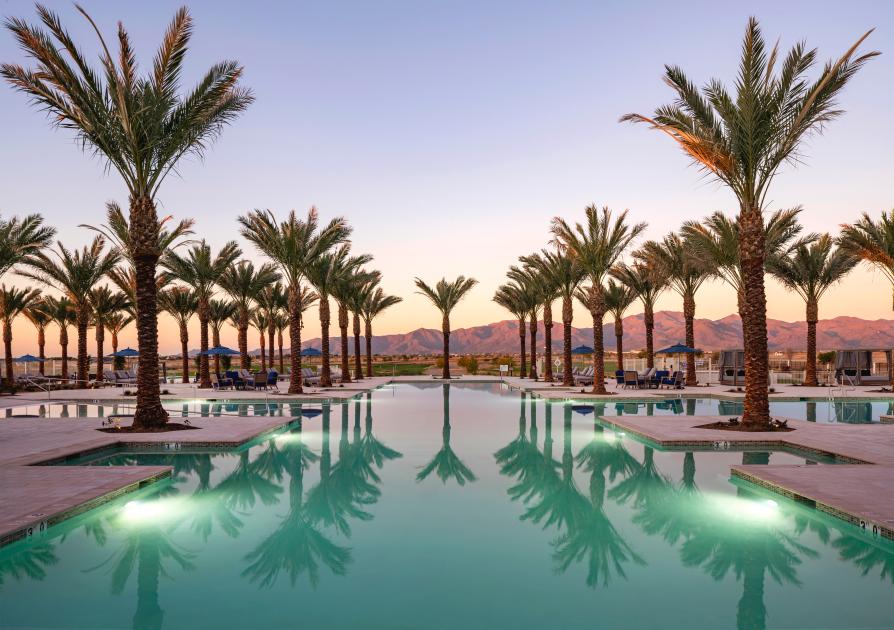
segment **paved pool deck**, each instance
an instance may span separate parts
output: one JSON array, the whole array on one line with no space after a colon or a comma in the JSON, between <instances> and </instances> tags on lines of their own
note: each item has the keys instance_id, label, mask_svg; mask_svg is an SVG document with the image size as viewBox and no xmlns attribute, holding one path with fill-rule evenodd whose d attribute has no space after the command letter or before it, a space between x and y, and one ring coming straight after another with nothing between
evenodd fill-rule
<instances>
[{"instance_id":1,"label":"paved pool deck","mask_svg":"<svg viewBox=\"0 0 894 630\"><path fill-rule=\"evenodd\" d=\"M822 424L790 419L787 424L795 430L787 432L745 432L705 429L698 426L727 418L715 416L603 416L601 421L617 430L626 432L664 449L727 449L740 447L792 448L838 458L847 463L832 465L735 465L730 469L732 475L816 508L894 540L894 426L881 424L863 425Z\"/></svg>"}]
</instances>

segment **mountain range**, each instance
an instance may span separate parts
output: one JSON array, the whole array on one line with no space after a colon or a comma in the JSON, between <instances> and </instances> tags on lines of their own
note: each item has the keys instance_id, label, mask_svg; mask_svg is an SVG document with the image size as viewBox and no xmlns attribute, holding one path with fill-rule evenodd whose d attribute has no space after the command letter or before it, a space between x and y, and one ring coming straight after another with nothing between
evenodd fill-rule
<instances>
[{"instance_id":1,"label":"mountain range","mask_svg":"<svg viewBox=\"0 0 894 630\"><path fill-rule=\"evenodd\" d=\"M845 316L820 321L818 325L818 349L825 350L848 348L894 348L894 320L869 320ZM451 351L457 353L480 353L517 352L519 348L517 321L505 320L485 325L456 329L451 332ZM438 329L420 328L407 333L373 336L373 354L440 354L442 347L442 334ZM738 315L730 315L717 320L695 319L696 346L704 350L716 350L742 347L741 321ZM806 323L767 319L770 350L804 350L806 345ZM673 311L660 311L655 314L655 349L686 340L683 313ZM642 313L624 318L624 349L629 351L645 348L645 330ZM593 346L592 328L574 328L572 334L572 344ZM606 348L615 349L614 323L610 321L602 328ZM554 349L560 349L562 342L562 323L554 323L552 334ZM305 347L320 347L320 338L306 340ZM335 352L339 347L339 336L332 336L330 346ZM538 348L543 347L543 327L541 322L538 332Z\"/></svg>"}]
</instances>

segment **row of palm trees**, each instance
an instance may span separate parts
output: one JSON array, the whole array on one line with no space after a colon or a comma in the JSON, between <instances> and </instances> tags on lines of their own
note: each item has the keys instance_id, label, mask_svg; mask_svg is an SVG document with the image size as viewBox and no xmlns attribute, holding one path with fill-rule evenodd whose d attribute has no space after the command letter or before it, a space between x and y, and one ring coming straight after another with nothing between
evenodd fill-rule
<instances>
[{"instance_id":1,"label":"row of palm trees","mask_svg":"<svg viewBox=\"0 0 894 630\"><path fill-rule=\"evenodd\" d=\"M136 317L133 274L123 253L124 219L119 206L109 204L106 225L90 228L101 233L83 250L70 250L59 242L54 250L45 250L55 231L42 226L40 215L0 222L0 240L6 271L18 265L17 273L61 292L63 297L43 296L37 288L0 287L0 317L3 325L7 381L12 384L12 322L19 314L26 316L37 329L40 360L45 358L45 331L52 322L58 326L62 351L61 377L68 378L68 326L77 327L77 385L86 387L89 365L88 328L95 328L96 357L104 357L105 331L111 332L113 353L118 351L118 334ZM189 242L192 222L182 222L163 238L166 248L156 280L158 307L176 320L180 334L184 379L189 373L188 348L188 322L196 315L200 322L201 352L209 350L209 342L219 346L222 327L229 322L237 331L242 367L250 367L247 331L251 325L259 332L262 370L274 366L274 337L278 334L280 371L284 369L283 334L290 326L288 293L274 264L267 263L256 269L253 263L239 259L242 252L235 242L226 243L216 254L205 241ZM361 267L372 260L372 256L349 256L348 227L343 228L341 245L331 251L320 248L315 257L308 257L308 271L298 289L299 316L314 304L319 303L323 342L321 384L331 386L328 298L336 300L342 342L341 355L343 380L351 381L351 367L348 362L349 316L353 312L355 352L354 379L364 378L360 357L360 320L366 324L366 377L372 374L371 350L372 322L382 311L401 301L380 288L381 274ZM199 382L201 387L211 387L208 354L200 354ZM316 222L316 210L311 209L306 223ZM216 290L222 290L230 299L216 299ZM176 251L180 246L190 245L182 255ZM107 237L117 245L106 249ZM219 371L219 357L215 357L214 371ZM110 279L117 291L102 283ZM102 369L97 369L97 380L102 381ZM297 351L289 356L300 361Z\"/></svg>"}]
</instances>

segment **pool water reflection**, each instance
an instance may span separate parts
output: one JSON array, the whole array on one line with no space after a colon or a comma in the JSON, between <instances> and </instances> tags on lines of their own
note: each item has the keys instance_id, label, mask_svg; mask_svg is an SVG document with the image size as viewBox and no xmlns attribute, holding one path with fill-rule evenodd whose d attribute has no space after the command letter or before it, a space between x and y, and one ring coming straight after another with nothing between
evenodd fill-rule
<instances>
[{"instance_id":1,"label":"pool water reflection","mask_svg":"<svg viewBox=\"0 0 894 630\"><path fill-rule=\"evenodd\" d=\"M669 452L656 450L601 426L595 413L581 414L571 405L534 400L493 385L399 385L344 404L323 406L319 416L299 420L282 433L233 452L113 453L78 462L82 465L167 464L174 468L172 479L51 528L45 536L0 549L0 626L183 628L270 627L354 627L487 628L580 627L643 628L885 627L894 616L894 545L822 514L729 479L731 463L805 464L805 456L787 452ZM285 413L303 418L297 404Z\"/></svg>"}]
</instances>

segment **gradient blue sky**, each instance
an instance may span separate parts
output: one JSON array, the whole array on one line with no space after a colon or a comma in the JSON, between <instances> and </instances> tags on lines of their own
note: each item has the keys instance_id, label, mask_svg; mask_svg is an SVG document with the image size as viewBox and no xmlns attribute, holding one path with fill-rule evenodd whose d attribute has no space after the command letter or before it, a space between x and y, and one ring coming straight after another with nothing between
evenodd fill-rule
<instances>
[{"instance_id":1,"label":"gradient blue sky","mask_svg":"<svg viewBox=\"0 0 894 630\"><path fill-rule=\"evenodd\" d=\"M786 168L771 191L771 208L804 205L803 223L811 230L836 232L841 222L891 207L892 131L889 112L894 74L894 54L886 49L894 28L894 11L887 2L678 2L669 10L667 3L525 2L413 2L303 3L190 2L196 25L184 83L191 84L213 61L238 58L258 102L225 133L203 161L190 160L160 191L160 211L197 219L197 233L216 246L238 236L234 218L252 208L270 208L279 213L316 204L324 218L344 214L355 227L355 249L372 253L385 277L385 289L406 299L376 324L379 334L440 325L437 313L413 292L413 277L474 276L482 283L454 313L456 328L507 318L490 299L507 266L547 242L549 219L556 214L575 220L589 202L631 211L631 218L648 221L651 238L717 209L734 210L731 193L697 173L667 139L642 127L617 124L618 116L631 111L649 113L672 95L661 79L663 63L679 64L699 83L714 76L733 81L746 17L758 16L768 40L788 46L802 37L826 59L844 51L865 29L877 27L867 46L885 52L852 82L840 103L848 113L806 146L806 166ZM66 132L53 130L19 93L0 85L0 119L3 129L0 157L0 210L5 215L42 212L67 245L84 245L92 236L77 224L101 221L106 200L127 200L116 174L105 174L102 161L83 155ZM179 2L101 2L82 2L110 39L119 18L128 27L145 68ZM821 316L891 317L890 287L880 275L861 269L821 304ZM733 293L721 284L705 287L698 304L698 317L721 317L736 311ZM801 300L771 285L769 316L788 320L803 319ZM95 50L95 38L69 2L50 3L87 51ZM34 18L33 4L21 0L0 0L0 14ZM1 33L0 61L25 61L9 34ZM178 348L171 323L164 321L163 352ZM679 298L668 293L658 306L679 311ZM31 336L18 335L16 351L33 351ZM305 334L315 337L319 329L311 316ZM244 242L247 255L259 258Z\"/></svg>"}]
</instances>

